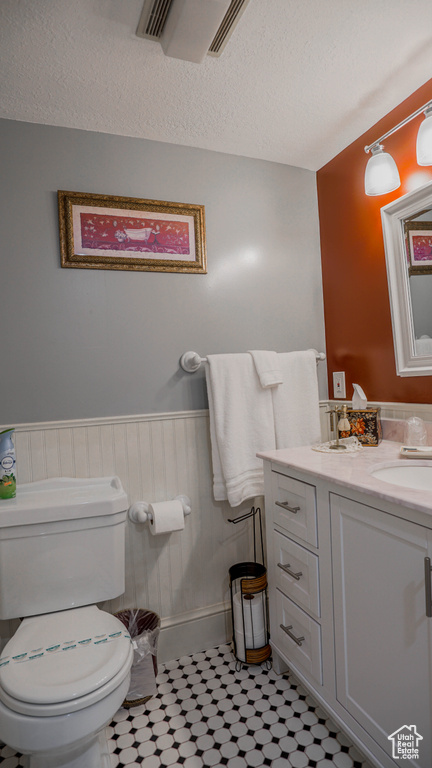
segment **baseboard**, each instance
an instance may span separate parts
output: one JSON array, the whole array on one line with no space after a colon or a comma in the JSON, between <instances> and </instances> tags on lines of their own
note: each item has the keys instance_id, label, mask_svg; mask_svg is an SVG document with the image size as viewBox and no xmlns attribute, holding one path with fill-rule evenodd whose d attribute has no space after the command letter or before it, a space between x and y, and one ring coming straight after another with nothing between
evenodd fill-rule
<instances>
[{"instance_id":1,"label":"baseboard","mask_svg":"<svg viewBox=\"0 0 432 768\"><path fill-rule=\"evenodd\" d=\"M189 612L172 618L163 619L161 623L161 630L158 645L157 659L159 664L186 656L224 644L231 641L231 613L230 608L225 602L198 610Z\"/></svg>"}]
</instances>

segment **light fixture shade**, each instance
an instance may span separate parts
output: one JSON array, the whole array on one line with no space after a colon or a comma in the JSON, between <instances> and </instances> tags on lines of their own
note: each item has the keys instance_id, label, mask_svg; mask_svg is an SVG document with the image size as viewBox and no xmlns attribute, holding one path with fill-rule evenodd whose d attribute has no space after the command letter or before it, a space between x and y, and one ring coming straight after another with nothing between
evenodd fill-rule
<instances>
[{"instance_id":1,"label":"light fixture shade","mask_svg":"<svg viewBox=\"0 0 432 768\"><path fill-rule=\"evenodd\" d=\"M372 155L367 164L365 174L365 191L366 195L371 196L379 195L391 192L399 187L401 183L397 166L393 158L388 153L384 152L382 145L376 145L371 149Z\"/></svg>"},{"instance_id":2,"label":"light fixture shade","mask_svg":"<svg viewBox=\"0 0 432 768\"><path fill-rule=\"evenodd\" d=\"M432 165L432 107L429 107L425 112L425 118L421 124L418 132L416 149L417 153L417 163L421 166L427 166Z\"/></svg>"}]
</instances>

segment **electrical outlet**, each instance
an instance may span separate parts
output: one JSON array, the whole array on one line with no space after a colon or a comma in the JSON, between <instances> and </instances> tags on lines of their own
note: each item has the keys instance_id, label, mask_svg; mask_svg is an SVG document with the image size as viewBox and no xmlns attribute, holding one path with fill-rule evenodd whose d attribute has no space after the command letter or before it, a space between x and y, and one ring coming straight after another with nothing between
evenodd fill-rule
<instances>
[{"instance_id":1,"label":"electrical outlet","mask_svg":"<svg viewBox=\"0 0 432 768\"><path fill-rule=\"evenodd\" d=\"M333 372L333 376L334 398L346 399L346 395L345 372Z\"/></svg>"}]
</instances>

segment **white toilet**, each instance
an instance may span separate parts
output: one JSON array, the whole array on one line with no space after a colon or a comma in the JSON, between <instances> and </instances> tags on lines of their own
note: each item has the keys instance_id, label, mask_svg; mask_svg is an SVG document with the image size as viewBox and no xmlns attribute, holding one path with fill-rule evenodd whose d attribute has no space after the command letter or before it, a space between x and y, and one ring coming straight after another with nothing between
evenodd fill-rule
<instances>
[{"instance_id":1,"label":"white toilet","mask_svg":"<svg viewBox=\"0 0 432 768\"><path fill-rule=\"evenodd\" d=\"M110 762L104 728L121 705L128 691L133 652L130 638L124 625L114 616L99 609L95 604L124 593L125 549L124 544L127 497L117 477L94 479L75 479L57 478L18 486L16 499L0 502L0 619L23 618L21 624L0 655L0 740L25 755L28 768L109 768Z\"/></svg>"}]
</instances>

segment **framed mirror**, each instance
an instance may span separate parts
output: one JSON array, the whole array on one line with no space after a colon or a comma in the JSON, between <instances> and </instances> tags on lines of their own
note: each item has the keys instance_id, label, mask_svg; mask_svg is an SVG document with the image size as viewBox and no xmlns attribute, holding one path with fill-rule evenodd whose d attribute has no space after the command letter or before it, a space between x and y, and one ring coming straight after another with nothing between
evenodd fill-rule
<instances>
[{"instance_id":1,"label":"framed mirror","mask_svg":"<svg viewBox=\"0 0 432 768\"><path fill-rule=\"evenodd\" d=\"M381 213L386 260L397 374L401 376L411 376L432 375L432 181L381 208Z\"/></svg>"}]
</instances>

